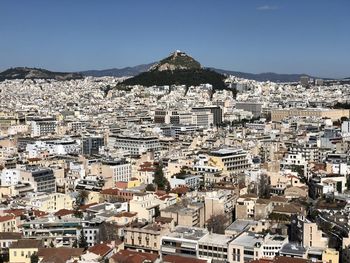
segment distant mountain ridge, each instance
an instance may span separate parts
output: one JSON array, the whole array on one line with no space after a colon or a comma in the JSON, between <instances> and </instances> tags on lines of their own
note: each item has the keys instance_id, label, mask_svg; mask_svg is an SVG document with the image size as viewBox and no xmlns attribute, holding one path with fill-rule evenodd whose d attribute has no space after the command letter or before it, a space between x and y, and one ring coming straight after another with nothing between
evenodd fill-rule
<instances>
[{"instance_id":1,"label":"distant mountain ridge","mask_svg":"<svg viewBox=\"0 0 350 263\"><path fill-rule=\"evenodd\" d=\"M37 68L19 67L15 67L17 68L11 68L4 71L0 73L0 81L16 79L50 79L63 80L82 79L84 75L77 73L53 72L48 70Z\"/></svg>"},{"instance_id":2,"label":"distant mountain ridge","mask_svg":"<svg viewBox=\"0 0 350 263\"><path fill-rule=\"evenodd\" d=\"M78 72L84 76L102 77L107 76L120 77L131 76L135 76L141 73L149 70L152 66L156 64L157 63L151 63L147 64L143 64L132 67L116 68L101 70L91 70Z\"/></svg>"},{"instance_id":3,"label":"distant mountain ridge","mask_svg":"<svg viewBox=\"0 0 350 263\"><path fill-rule=\"evenodd\" d=\"M211 69L222 74L231 75L241 78L259 81L263 81L282 82L298 82L300 81L300 77L305 76L307 76L311 78L318 78L305 74L282 74L270 72L254 74L255 73L247 73L243 72L226 70L213 68L209 68Z\"/></svg>"},{"instance_id":4,"label":"distant mountain ridge","mask_svg":"<svg viewBox=\"0 0 350 263\"><path fill-rule=\"evenodd\" d=\"M296 82L300 81L300 76L308 76L311 78L316 78L306 74L281 74L269 72L267 73L260 73L258 74L235 71L220 69L209 67L208 69L216 72L222 74L228 75L232 75L237 77L242 78L259 81L285 82ZM119 69L117 68L102 70L92 70L78 72L85 76L101 77L106 76L122 77L127 76L134 77L141 73L151 70L156 69L158 64L163 61L161 61L158 63L155 62L147 64L143 64L132 67L128 67ZM165 68L169 68L172 66L166 65ZM170 58L168 56L165 60Z\"/></svg>"}]
</instances>

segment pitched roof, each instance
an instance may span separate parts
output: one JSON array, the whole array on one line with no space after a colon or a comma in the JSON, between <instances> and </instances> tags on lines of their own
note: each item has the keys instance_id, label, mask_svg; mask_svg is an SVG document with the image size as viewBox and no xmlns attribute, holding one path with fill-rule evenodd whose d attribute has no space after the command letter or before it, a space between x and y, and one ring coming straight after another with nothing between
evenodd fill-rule
<instances>
[{"instance_id":1,"label":"pitched roof","mask_svg":"<svg viewBox=\"0 0 350 263\"><path fill-rule=\"evenodd\" d=\"M21 239L16 242L12 243L10 248L38 248L42 246L41 240L25 239Z\"/></svg>"},{"instance_id":2,"label":"pitched roof","mask_svg":"<svg viewBox=\"0 0 350 263\"><path fill-rule=\"evenodd\" d=\"M91 253L93 253L102 257L109 253L109 252L114 249L112 248L106 244L104 243L100 244L97 244L89 248L88 251Z\"/></svg>"},{"instance_id":3,"label":"pitched roof","mask_svg":"<svg viewBox=\"0 0 350 263\"><path fill-rule=\"evenodd\" d=\"M0 240L10 240L21 239L22 235L21 233L11 232L0 232Z\"/></svg>"},{"instance_id":4,"label":"pitched roof","mask_svg":"<svg viewBox=\"0 0 350 263\"><path fill-rule=\"evenodd\" d=\"M169 223L171 223L173 220L173 218L169 217L164 217L158 216L160 217L155 218L155 222L164 224Z\"/></svg>"},{"instance_id":5,"label":"pitched roof","mask_svg":"<svg viewBox=\"0 0 350 263\"><path fill-rule=\"evenodd\" d=\"M26 210L24 209L7 209L9 210L4 210L4 213L10 214L14 214L16 216L20 216L25 214Z\"/></svg>"},{"instance_id":6,"label":"pitched roof","mask_svg":"<svg viewBox=\"0 0 350 263\"><path fill-rule=\"evenodd\" d=\"M53 214L56 216L62 216L74 214L74 212L75 211L66 209L62 209Z\"/></svg>"},{"instance_id":7,"label":"pitched roof","mask_svg":"<svg viewBox=\"0 0 350 263\"><path fill-rule=\"evenodd\" d=\"M13 215L7 214L9 215L0 216L0 222L4 222L15 219L15 216Z\"/></svg>"},{"instance_id":8,"label":"pitched roof","mask_svg":"<svg viewBox=\"0 0 350 263\"><path fill-rule=\"evenodd\" d=\"M73 257L78 257L82 255L84 250L83 248L75 248L62 247L58 248L39 248L38 253L38 257L42 258L41 262L45 262L64 263Z\"/></svg>"},{"instance_id":9,"label":"pitched roof","mask_svg":"<svg viewBox=\"0 0 350 263\"><path fill-rule=\"evenodd\" d=\"M176 255L165 255L163 258L163 262L166 263L207 263L207 260L198 259L194 258L185 257Z\"/></svg>"},{"instance_id":10,"label":"pitched roof","mask_svg":"<svg viewBox=\"0 0 350 263\"><path fill-rule=\"evenodd\" d=\"M308 259L295 258L287 257L279 256L281 257L276 257L273 262L276 263L308 263L312 261Z\"/></svg>"},{"instance_id":11,"label":"pitched roof","mask_svg":"<svg viewBox=\"0 0 350 263\"><path fill-rule=\"evenodd\" d=\"M122 250L112 256L113 260L118 263L142 263L147 260L148 261L154 262L157 260L158 256L158 254L154 254L142 252L133 251L129 250Z\"/></svg>"}]
</instances>

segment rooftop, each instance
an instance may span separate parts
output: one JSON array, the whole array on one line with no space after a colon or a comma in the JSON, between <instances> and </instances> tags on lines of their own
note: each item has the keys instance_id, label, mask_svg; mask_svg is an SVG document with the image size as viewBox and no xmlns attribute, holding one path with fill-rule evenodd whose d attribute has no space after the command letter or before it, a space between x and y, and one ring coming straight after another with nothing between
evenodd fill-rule
<instances>
[{"instance_id":1,"label":"rooftop","mask_svg":"<svg viewBox=\"0 0 350 263\"><path fill-rule=\"evenodd\" d=\"M211 244L222 246L226 246L232 239L232 237L220 234L210 233L209 234L202 237L199 241L200 243Z\"/></svg>"},{"instance_id":2,"label":"rooftop","mask_svg":"<svg viewBox=\"0 0 350 263\"><path fill-rule=\"evenodd\" d=\"M234 239L231 243L231 244L243 246L246 248L250 248L252 249L255 247L260 247L263 242L264 238L262 235L257 234L253 232L246 232Z\"/></svg>"},{"instance_id":3,"label":"rooftop","mask_svg":"<svg viewBox=\"0 0 350 263\"><path fill-rule=\"evenodd\" d=\"M177 226L174 230L174 231L170 233L165 236L175 238L187 239L197 241L204 237L204 236L208 234L208 230L203 228L199 228L182 226Z\"/></svg>"},{"instance_id":4,"label":"rooftop","mask_svg":"<svg viewBox=\"0 0 350 263\"><path fill-rule=\"evenodd\" d=\"M249 220L245 220L237 219L239 220L235 220L230 226L226 228L226 230L231 231L241 232L248 229L251 226L257 225L258 223L257 221Z\"/></svg>"}]
</instances>

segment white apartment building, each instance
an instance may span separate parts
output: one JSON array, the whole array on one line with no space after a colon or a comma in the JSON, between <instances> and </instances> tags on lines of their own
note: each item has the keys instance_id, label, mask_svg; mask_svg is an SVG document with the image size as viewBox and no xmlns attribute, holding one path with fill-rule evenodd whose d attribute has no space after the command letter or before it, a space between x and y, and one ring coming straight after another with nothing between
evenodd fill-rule
<instances>
[{"instance_id":1,"label":"white apartment building","mask_svg":"<svg viewBox=\"0 0 350 263\"><path fill-rule=\"evenodd\" d=\"M113 160L103 161L101 168L101 173L104 178L109 179L107 178L112 178L113 182L126 182L130 181L131 177L132 171L131 163L127 162L126 159L120 159L118 160Z\"/></svg>"},{"instance_id":2,"label":"white apartment building","mask_svg":"<svg viewBox=\"0 0 350 263\"><path fill-rule=\"evenodd\" d=\"M132 136L116 135L115 138L115 143L114 147L118 149L126 150L127 151L132 155L139 155L145 152L150 151L158 152L161 150L161 146L158 138L154 136L146 136L136 135Z\"/></svg>"},{"instance_id":3,"label":"white apartment building","mask_svg":"<svg viewBox=\"0 0 350 263\"><path fill-rule=\"evenodd\" d=\"M4 171L3 169L0 175L1 185L2 186L12 186L18 184L18 183L20 179L20 171L15 169L4 169Z\"/></svg>"},{"instance_id":4,"label":"white apartment building","mask_svg":"<svg viewBox=\"0 0 350 263\"><path fill-rule=\"evenodd\" d=\"M45 136L51 134L56 134L57 132L57 121L56 121L52 119L39 119L31 122L31 135L32 137L36 137Z\"/></svg>"}]
</instances>

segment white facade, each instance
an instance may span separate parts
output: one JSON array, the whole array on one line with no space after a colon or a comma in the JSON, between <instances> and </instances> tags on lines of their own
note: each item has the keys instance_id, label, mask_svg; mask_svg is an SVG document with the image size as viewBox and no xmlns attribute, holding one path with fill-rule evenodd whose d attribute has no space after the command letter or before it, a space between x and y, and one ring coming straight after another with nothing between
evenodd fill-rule
<instances>
[{"instance_id":1,"label":"white facade","mask_svg":"<svg viewBox=\"0 0 350 263\"><path fill-rule=\"evenodd\" d=\"M20 174L19 170L13 169L3 169L1 173L1 185L4 186L10 186L18 184L18 182L20 178Z\"/></svg>"},{"instance_id":2,"label":"white facade","mask_svg":"<svg viewBox=\"0 0 350 263\"><path fill-rule=\"evenodd\" d=\"M57 133L57 121L49 120L43 120L45 121L39 120L41 121L33 121L31 124L31 136L34 137L44 136L46 135L53 134Z\"/></svg>"},{"instance_id":3,"label":"white facade","mask_svg":"<svg viewBox=\"0 0 350 263\"><path fill-rule=\"evenodd\" d=\"M148 151L152 151L156 152L160 151L160 145L159 141L157 137L153 137L133 136L117 136L115 139L115 148L125 150L129 152L133 155L139 155L143 153Z\"/></svg>"},{"instance_id":4,"label":"white facade","mask_svg":"<svg viewBox=\"0 0 350 263\"><path fill-rule=\"evenodd\" d=\"M131 177L131 169L132 171L131 164L129 163L124 163L126 164L114 165L116 166L111 166L111 168L113 171L113 178L114 182L126 182L130 181Z\"/></svg>"}]
</instances>

